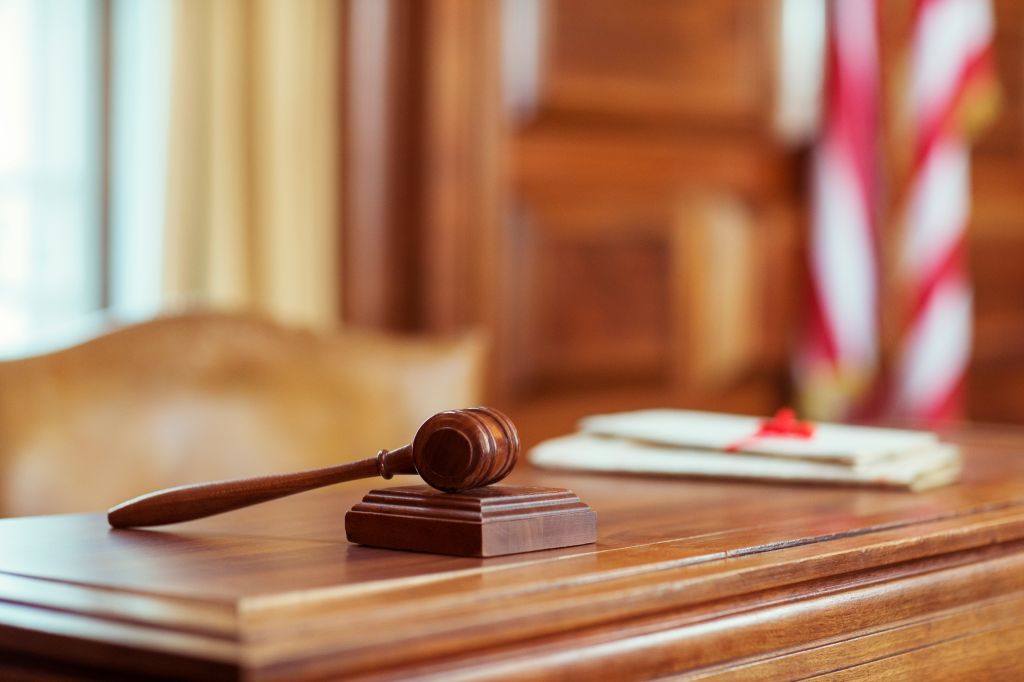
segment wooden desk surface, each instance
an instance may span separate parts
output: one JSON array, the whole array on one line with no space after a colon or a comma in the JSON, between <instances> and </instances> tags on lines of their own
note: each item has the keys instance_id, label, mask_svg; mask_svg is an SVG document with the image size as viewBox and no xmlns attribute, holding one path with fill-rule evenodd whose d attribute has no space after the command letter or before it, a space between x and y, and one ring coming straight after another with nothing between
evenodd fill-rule
<instances>
[{"instance_id":1,"label":"wooden desk surface","mask_svg":"<svg viewBox=\"0 0 1024 682\"><path fill-rule=\"evenodd\" d=\"M934 680L1024 672L1024 430L977 428L952 434L966 448L967 466L963 484L923 494L841 488L552 474L521 468L511 482L571 487L599 514L598 545L481 560L396 552L349 545L344 538L343 515L367 488L356 483L162 530L109 530L101 513L0 520L0 679L21 674L107 678L112 672L174 677L272 678L435 675L441 680L506 677L603 679L658 676L688 671L698 678L793 677L824 673L839 679L909 671Z\"/></svg>"}]
</instances>

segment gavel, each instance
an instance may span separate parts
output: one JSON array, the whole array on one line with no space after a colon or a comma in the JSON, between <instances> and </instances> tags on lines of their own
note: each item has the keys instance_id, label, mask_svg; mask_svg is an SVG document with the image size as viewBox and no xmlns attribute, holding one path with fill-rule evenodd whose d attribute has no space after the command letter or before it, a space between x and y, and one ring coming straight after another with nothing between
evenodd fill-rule
<instances>
[{"instance_id":1,"label":"gavel","mask_svg":"<svg viewBox=\"0 0 1024 682\"><path fill-rule=\"evenodd\" d=\"M506 415L488 406L440 412L428 419L419 427L412 443L392 451L383 449L374 457L350 463L292 473L181 486L149 493L122 503L108 510L108 523L115 528L162 525L198 519L341 482L379 476L387 480L396 474L419 474L428 485L445 492L460 492L496 483L508 475L516 463L520 445L516 427Z\"/></svg>"}]
</instances>

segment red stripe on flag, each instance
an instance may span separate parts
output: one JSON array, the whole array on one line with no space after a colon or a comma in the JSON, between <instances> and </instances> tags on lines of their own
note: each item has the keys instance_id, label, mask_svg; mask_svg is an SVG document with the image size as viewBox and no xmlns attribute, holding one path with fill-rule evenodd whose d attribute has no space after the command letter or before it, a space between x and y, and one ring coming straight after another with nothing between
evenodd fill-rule
<instances>
[{"instance_id":1,"label":"red stripe on flag","mask_svg":"<svg viewBox=\"0 0 1024 682\"><path fill-rule=\"evenodd\" d=\"M837 336L844 327L836 325L851 315L861 320L867 314L877 317L877 275L880 249L878 229L879 167L879 133L878 12L876 0L834 0L828 3L822 126L810 170L812 207L806 266L807 282L805 325L798 354L799 379L813 416L843 419L859 407L876 371L877 339L867 337L867 329L849 330L856 338L847 339ZM836 279L846 275L828 264L844 259L856 259L850 265L871 286L864 286L859 297L848 292L849 283ZM835 198L851 204L852 216L838 215L832 206L823 207L819 202ZM867 249L852 248L864 243Z\"/></svg>"},{"instance_id":2,"label":"red stripe on flag","mask_svg":"<svg viewBox=\"0 0 1024 682\"><path fill-rule=\"evenodd\" d=\"M966 231L962 229L955 239L951 243L941 258L935 261L929 270L915 284L917 291L910 308L910 320L916 320L922 317L926 308L939 286L954 277L965 278Z\"/></svg>"},{"instance_id":3,"label":"red stripe on flag","mask_svg":"<svg viewBox=\"0 0 1024 682\"><path fill-rule=\"evenodd\" d=\"M953 384L948 387L944 394L937 397L936 401L926 408L921 416L927 423L934 424L953 421L961 417L964 407L966 388L966 373L961 373Z\"/></svg>"},{"instance_id":4,"label":"red stripe on flag","mask_svg":"<svg viewBox=\"0 0 1024 682\"><path fill-rule=\"evenodd\" d=\"M926 9L929 9L929 6L943 2L945 0L918 0L916 1L912 10L912 25L916 26L920 23L921 17Z\"/></svg>"},{"instance_id":5,"label":"red stripe on flag","mask_svg":"<svg viewBox=\"0 0 1024 682\"><path fill-rule=\"evenodd\" d=\"M833 332L828 322L817 282L812 277L809 288L809 315L806 344L811 353L817 352L823 359L827 360L833 369L838 365L838 351Z\"/></svg>"},{"instance_id":6,"label":"red stripe on flag","mask_svg":"<svg viewBox=\"0 0 1024 682\"><path fill-rule=\"evenodd\" d=\"M868 238L876 260L880 252L877 233L879 182L878 164L879 154L879 122L877 52L873 52L869 63L852 59L840 59L837 34L844 28L838 24L835 16L831 16L828 24L826 97L827 113L825 134L850 162L855 172L861 203L867 217ZM865 2L866 11L871 13L875 35L878 35L878 12L876 2Z\"/></svg>"},{"instance_id":7,"label":"red stripe on flag","mask_svg":"<svg viewBox=\"0 0 1024 682\"><path fill-rule=\"evenodd\" d=\"M986 44L982 49L966 58L956 76L954 88L950 92L950 97L937 108L935 114L927 119L918 122L919 130L915 152L913 173L919 174L926 160L941 137L953 131L957 113L963 102L963 95L971 84L992 73L994 68L994 59L991 44Z\"/></svg>"}]
</instances>

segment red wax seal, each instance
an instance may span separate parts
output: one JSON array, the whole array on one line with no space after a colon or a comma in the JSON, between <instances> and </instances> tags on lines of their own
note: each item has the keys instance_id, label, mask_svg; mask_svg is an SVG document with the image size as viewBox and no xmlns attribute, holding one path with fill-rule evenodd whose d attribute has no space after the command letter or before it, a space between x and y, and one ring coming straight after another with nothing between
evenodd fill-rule
<instances>
[{"instance_id":1,"label":"red wax seal","mask_svg":"<svg viewBox=\"0 0 1024 682\"><path fill-rule=\"evenodd\" d=\"M762 421L758 429L755 433L725 447L725 452L737 452L753 442L760 439L770 437L785 438L808 439L814 435L814 425L809 422L798 420L793 408L781 408L772 418Z\"/></svg>"}]
</instances>

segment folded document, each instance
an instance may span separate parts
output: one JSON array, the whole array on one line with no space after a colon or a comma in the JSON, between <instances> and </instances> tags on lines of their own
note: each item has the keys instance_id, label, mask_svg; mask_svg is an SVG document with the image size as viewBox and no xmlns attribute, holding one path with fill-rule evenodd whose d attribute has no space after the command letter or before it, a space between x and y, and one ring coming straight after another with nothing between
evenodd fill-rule
<instances>
[{"instance_id":1,"label":"folded document","mask_svg":"<svg viewBox=\"0 0 1024 682\"><path fill-rule=\"evenodd\" d=\"M957 447L943 442L931 432L828 424L817 424L795 437L763 428L773 420L715 413L675 410L647 410L635 412L592 416L581 421L579 433L543 442L530 451L530 460L537 466L548 468L690 476L724 477L887 486L919 491L953 483L959 476L962 461Z\"/></svg>"}]
</instances>

